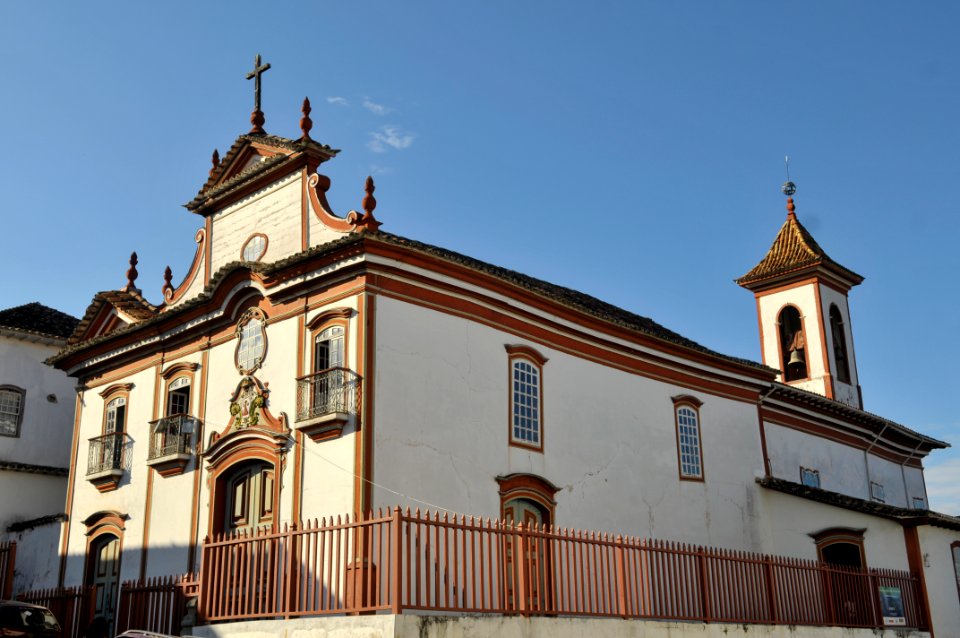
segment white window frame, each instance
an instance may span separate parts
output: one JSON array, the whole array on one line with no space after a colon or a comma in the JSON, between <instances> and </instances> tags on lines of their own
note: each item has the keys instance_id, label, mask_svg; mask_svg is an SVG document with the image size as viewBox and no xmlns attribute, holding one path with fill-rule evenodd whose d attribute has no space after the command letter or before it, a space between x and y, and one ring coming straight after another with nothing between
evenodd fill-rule
<instances>
[{"instance_id":1,"label":"white window frame","mask_svg":"<svg viewBox=\"0 0 960 638\"><path fill-rule=\"evenodd\" d=\"M542 449L542 367L532 359L522 356L511 357L510 400L511 428L510 433L511 443L538 449Z\"/></svg>"},{"instance_id":2,"label":"white window frame","mask_svg":"<svg viewBox=\"0 0 960 638\"><path fill-rule=\"evenodd\" d=\"M0 390L0 413L1 417L0 422L4 424L0 429L0 436L4 436L16 438L20 436L21 427L23 419L25 404L25 397L26 393L25 389L11 385L1 385ZM3 407L6 403L13 404L15 399L16 405L15 410ZM9 401L3 401L2 398L5 394Z\"/></svg>"},{"instance_id":3,"label":"white window frame","mask_svg":"<svg viewBox=\"0 0 960 638\"><path fill-rule=\"evenodd\" d=\"M680 478L684 480L704 480L702 430L700 412L700 402L686 398L675 402L674 411L677 442L678 468Z\"/></svg>"}]
</instances>

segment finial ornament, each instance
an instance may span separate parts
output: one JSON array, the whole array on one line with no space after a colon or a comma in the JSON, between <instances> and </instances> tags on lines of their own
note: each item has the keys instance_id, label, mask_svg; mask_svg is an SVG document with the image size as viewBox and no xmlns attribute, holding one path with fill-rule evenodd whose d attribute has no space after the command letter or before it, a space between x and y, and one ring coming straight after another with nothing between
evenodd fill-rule
<instances>
[{"instance_id":1,"label":"finial ornament","mask_svg":"<svg viewBox=\"0 0 960 638\"><path fill-rule=\"evenodd\" d=\"M138 261L137 252L132 252L129 262L130 266L126 273L127 281L128 279L126 286L122 289L125 291L139 291L134 284L138 276L138 272L136 268Z\"/></svg>"},{"instance_id":2,"label":"finial ornament","mask_svg":"<svg viewBox=\"0 0 960 638\"><path fill-rule=\"evenodd\" d=\"M218 150L214 149L211 159L212 165L209 175L212 177L215 171L219 168L220 164L220 158Z\"/></svg>"},{"instance_id":3,"label":"finial ornament","mask_svg":"<svg viewBox=\"0 0 960 638\"><path fill-rule=\"evenodd\" d=\"M306 140L310 139L309 133L313 126L313 122L309 116L312 110L309 99L305 97L302 104L302 111L303 115L300 121L300 128L302 132L302 139Z\"/></svg>"},{"instance_id":4,"label":"finial ornament","mask_svg":"<svg viewBox=\"0 0 960 638\"><path fill-rule=\"evenodd\" d=\"M161 291L164 297L168 296L167 295L168 291L173 292L172 279L172 271L170 266L166 266L164 273L164 284Z\"/></svg>"},{"instance_id":5,"label":"finial ornament","mask_svg":"<svg viewBox=\"0 0 960 638\"><path fill-rule=\"evenodd\" d=\"M790 197L796 193L796 186L794 182L790 181L786 181L781 188L782 193Z\"/></svg>"},{"instance_id":6,"label":"finial ornament","mask_svg":"<svg viewBox=\"0 0 960 638\"><path fill-rule=\"evenodd\" d=\"M261 108L261 75L272 67L269 63L261 64L261 54L255 55L255 62L254 69L246 74L246 80L254 79L255 83L254 98L254 108L250 120L253 127L249 133L261 134L266 133L262 127L265 122L265 118Z\"/></svg>"},{"instance_id":7,"label":"finial ornament","mask_svg":"<svg viewBox=\"0 0 960 638\"><path fill-rule=\"evenodd\" d=\"M365 195L362 200L361 205L364 211L363 215L355 211L351 211L347 216L347 221L353 225L356 232L376 232L382 224L374 216L373 212L378 204L373 194L375 190L375 186L372 176L367 176L365 183Z\"/></svg>"},{"instance_id":8,"label":"finial ornament","mask_svg":"<svg viewBox=\"0 0 960 638\"><path fill-rule=\"evenodd\" d=\"M374 180L373 180L372 176L367 176L365 183L365 196L361 203L362 207L367 215L372 215L376 207L377 203L373 194L375 190Z\"/></svg>"},{"instance_id":9,"label":"finial ornament","mask_svg":"<svg viewBox=\"0 0 960 638\"><path fill-rule=\"evenodd\" d=\"M788 197L786 206L788 213L788 219L794 219L796 218L794 201L792 197Z\"/></svg>"}]
</instances>

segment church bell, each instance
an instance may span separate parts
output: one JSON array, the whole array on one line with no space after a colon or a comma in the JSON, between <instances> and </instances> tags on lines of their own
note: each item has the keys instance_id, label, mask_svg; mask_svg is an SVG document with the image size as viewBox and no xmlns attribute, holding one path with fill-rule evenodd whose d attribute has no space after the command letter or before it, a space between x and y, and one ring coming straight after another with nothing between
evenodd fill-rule
<instances>
[{"instance_id":1,"label":"church bell","mask_svg":"<svg viewBox=\"0 0 960 638\"><path fill-rule=\"evenodd\" d=\"M791 351L789 360L787 365L804 364L805 362L804 357L800 349L795 349Z\"/></svg>"}]
</instances>

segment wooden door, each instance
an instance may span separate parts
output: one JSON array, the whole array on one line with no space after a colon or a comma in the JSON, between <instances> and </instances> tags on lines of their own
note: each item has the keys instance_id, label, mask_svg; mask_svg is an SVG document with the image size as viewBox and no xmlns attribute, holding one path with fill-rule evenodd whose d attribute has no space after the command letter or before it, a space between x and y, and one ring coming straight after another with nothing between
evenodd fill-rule
<instances>
[{"instance_id":1,"label":"wooden door","mask_svg":"<svg viewBox=\"0 0 960 638\"><path fill-rule=\"evenodd\" d=\"M224 531L231 533L240 530L251 530L266 526L272 526L274 521L274 473L272 465L257 463L243 468L230 477L226 485L228 490L224 521Z\"/></svg>"},{"instance_id":2,"label":"wooden door","mask_svg":"<svg viewBox=\"0 0 960 638\"><path fill-rule=\"evenodd\" d=\"M106 620L107 626L112 628L115 616L118 597L120 576L120 541L116 536L109 535L97 540L91 549L93 562L90 567L88 582L95 587L96 594L95 607L95 616L101 616Z\"/></svg>"},{"instance_id":3,"label":"wooden door","mask_svg":"<svg viewBox=\"0 0 960 638\"><path fill-rule=\"evenodd\" d=\"M546 539L530 531L535 530L542 530L545 522L543 511L532 502L524 499L514 499L504 504L504 521L514 524L522 523L524 532L507 538L505 544L505 563L506 575L505 582L506 608L521 611L548 611L550 596L548 560L548 544Z\"/></svg>"}]
</instances>

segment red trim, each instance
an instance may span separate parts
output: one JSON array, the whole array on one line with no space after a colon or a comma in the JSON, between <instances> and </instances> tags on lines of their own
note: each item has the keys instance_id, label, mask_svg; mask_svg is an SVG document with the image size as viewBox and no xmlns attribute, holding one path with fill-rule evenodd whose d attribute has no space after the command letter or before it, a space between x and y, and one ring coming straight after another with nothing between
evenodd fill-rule
<instances>
[{"instance_id":1,"label":"red trim","mask_svg":"<svg viewBox=\"0 0 960 638\"><path fill-rule=\"evenodd\" d=\"M554 525L556 504L553 496L561 490L549 481L537 475L525 473L510 473L512 474L494 477L498 484L501 507L501 517L503 517L506 504L510 501L517 499L524 499L532 501L539 505L545 514L544 525Z\"/></svg>"},{"instance_id":2,"label":"red trim","mask_svg":"<svg viewBox=\"0 0 960 638\"><path fill-rule=\"evenodd\" d=\"M705 482L705 470L703 454L703 430L701 417L699 408L704 403L693 396L687 395L679 395L672 398L674 405L675 428L678 477L681 480L701 482ZM682 465L681 444L679 426L679 410L685 406L695 413L697 421L698 449L700 473L698 477L684 474Z\"/></svg>"},{"instance_id":3,"label":"red trim","mask_svg":"<svg viewBox=\"0 0 960 638\"><path fill-rule=\"evenodd\" d=\"M512 356L523 356L532 360L542 367L549 359L544 356L535 349L527 345L521 344L505 344L506 351Z\"/></svg>"},{"instance_id":4,"label":"red trim","mask_svg":"<svg viewBox=\"0 0 960 638\"><path fill-rule=\"evenodd\" d=\"M195 241L198 245L190 268L179 286L175 289L166 288L164 291L165 307L167 307L178 300L183 296L194 280L200 268L201 261L205 261L205 282L209 281L209 264L206 238L207 234L206 228L200 228L195 235ZM209 226L209 218L206 225Z\"/></svg>"},{"instance_id":5,"label":"red trim","mask_svg":"<svg viewBox=\"0 0 960 638\"><path fill-rule=\"evenodd\" d=\"M830 360L828 356L825 329L825 317L823 311L820 287L819 285L815 287L815 298L818 317L819 331L821 342L821 350L824 384L824 389L826 397L834 400L835 394L834 382L831 373ZM808 376L811 372L808 360L807 365Z\"/></svg>"},{"instance_id":6,"label":"red trim","mask_svg":"<svg viewBox=\"0 0 960 638\"><path fill-rule=\"evenodd\" d=\"M314 212L318 219L326 226L336 231L349 232L354 229L354 225L334 213L326 198L326 193L329 189L331 184L330 178L315 172L307 181L307 193Z\"/></svg>"},{"instance_id":7,"label":"red trim","mask_svg":"<svg viewBox=\"0 0 960 638\"><path fill-rule=\"evenodd\" d=\"M520 345L504 345L508 355L508 390L507 397L508 417L507 421L508 429L508 446L522 448L542 453L544 449L544 422L544 380L543 367L547 359L534 349L528 346ZM537 444L514 439L513 407L514 399L514 365L519 360L523 360L532 365L537 371L538 388L537 425Z\"/></svg>"},{"instance_id":8,"label":"red trim","mask_svg":"<svg viewBox=\"0 0 960 638\"><path fill-rule=\"evenodd\" d=\"M255 232L247 238L241 248L241 254L238 258L242 261L245 261L253 263L260 262L266 254L269 247L269 238L266 234L259 232ZM250 260L244 259L244 255L247 246L256 237L264 237L264 248L257 258Z\"/></svg>"},{"instance_id":9,"label":"red trim","mask_svg":"<svg viewBox=\"0 0 960 638\"><path fill-rule=\"evenodd\" d=\"M199 364L192 362L181 362L170 365L161 374L162 378L169 381L176 375L182 372L185 373L194 373L199 368Z\"/></svg>"}]
</instances>

